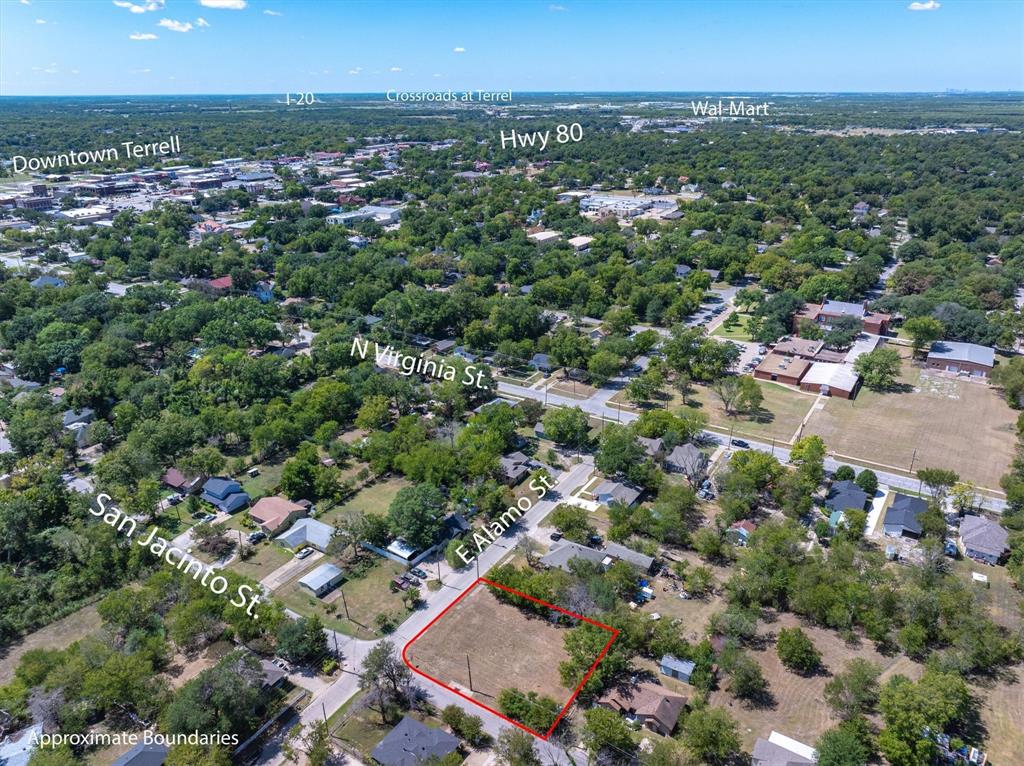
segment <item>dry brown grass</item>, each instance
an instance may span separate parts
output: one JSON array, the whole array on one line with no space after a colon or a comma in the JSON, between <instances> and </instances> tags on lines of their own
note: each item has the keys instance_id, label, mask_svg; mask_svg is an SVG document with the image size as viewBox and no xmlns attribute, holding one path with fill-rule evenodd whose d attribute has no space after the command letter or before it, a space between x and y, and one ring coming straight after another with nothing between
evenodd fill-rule
<instances>
[{"instance_id":1,"label":"dry brown grass","mask_svg":"<svg viewBox=\"0 0 1024 766\"><path fill-rule=\"evenodd\" d=\"M552 698L562 706L569 700L573 691L560 684L558 665L569 657L562 644L567 628L557 626L537 616L529 615L515 607L499 601L484 584L480 584L408 647L405 657L418 669L445 684L470 695L467 656L472 670L472 697L493 708L502 689L515 687L524 692L533 691Z\"/></svg>"},{"instance_id":2,"label":"dry brown grass","mask_svg":"<svg viewBox=\"0 0 1024 766\"><path fill-rule=\"evenodd\" d=\"M4 651L0 658L0 686L9 683L14 676L14 672L22 655L33 649L65 649L73 643L99 631L102 625L102 619L98 616L96 605L89 605L53 623L30 634Z\"/></svg>"},{"instance_id":3,"label":"dry brown grass","mask_svg":"<svg viewBox=\"0 0 1024 766\"><path fill-rule=\"evenodd\" d=\"M986 488L998 489L1000 476L1006 471L1014 453L1016 415L996 392L983 383L963 381L924 372L904 360L901 382L909 388L905 393L878 393L863 388L854 401L832 398L810 418L804 434L819 434L831 450L839 454L906 470L914 456L914 468L939 467L955 470L964 478Z\"/></svg>"}]
</instances>

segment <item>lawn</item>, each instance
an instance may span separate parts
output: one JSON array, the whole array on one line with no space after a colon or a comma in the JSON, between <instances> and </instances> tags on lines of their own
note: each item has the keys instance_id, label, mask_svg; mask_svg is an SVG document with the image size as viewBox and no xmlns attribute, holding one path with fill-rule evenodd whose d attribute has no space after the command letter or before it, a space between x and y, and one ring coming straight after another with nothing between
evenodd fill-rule
<instances>
[{"instance_id":1,"label":"lawn","mask_svg":"<svg viewBox=\"0 0 1024 766\"><path fill-rule=\"evenodd\" d=\"M371 515L385 515L390 504L401 488L412 485L402 477L392 477L377 482L360 490L356 495L342 505L334 507L322 514L317 516L318 520L326 524L333 525L346 511L358 511Z\"/></svg>"},{"instance_id":2,"label":"lawn","mask_svg":"<svg viewBox=\"0 0 1024 766\"><path fill-rule=\"evenodd\" d=\"M732 430L736 436L768 441L772 439L787 442L791 439L814 402L814 395L798 392L786 387L772 383L758 380L763 396L760 411L754 415L740 414L732 417L726 414L718 396L706 386L700 385L694 386L687 407L704 413L708 418L709 424L725 434ZM676 393L672 404L681 403Z\"/></svg>"},{"instance_id":3,"label":"lawn","mask_svg":"<svg viewBox=\"0 0 1024 766\"><path fill-rule=\"evenodd\" d=\"M750 314L741 314L737 312L732 315L737 317L739 321L734 327L727 327L725 322L717 327L711 334L711 335L733 340L750 342L752 338L747 330L748 324L751 318Z\"/></svg>"},{"instance_id":4,"label":"lawn","mask_svg":"<svg viewBox=\"0 0 1024 766\"><path fill-rule=\"evenodd\" d=\"M983 488L996 488L1013 457L1016 443L1015 429L1016 415L996 392L983 383L971 382L925 373L904 360L901 379L906 392L880 393L862 388L856 400L828 399L824 408L813 413L804 433L821 435L830 450L850 458L908 471L913 460L915 468L932 467L951 469Z\"/></svg>"},{"instance_id":5,"label":"lawn","mask_svg":"<svg viewBox=\"0 0 1024 766\"><path fill-rule=\"evenodd\" d=\"M572 691L561 684L558 665L569 657L562 643L567 629L498 600L482 583L477 586L425 632L407 647L406 656L412 665L435 679L472 696L483 704L494 708L498 694L504 689L515 687L526 693L532 691L553 698L561 706L569 701ZM467 669L467 657L472 675L472 689Z\"/></svg>"},{"instance_id":6,"label":"lawn","mask_svg":"<svg viewBox=\"0 0 1024 766\"><path fill-rule=\"evenodd\" d=\"M260 471L259 475L250 479L247 474L243 474L244 478L238 479L242 485L244 491L254 499L274 494L283 474L284 461L280 460L279 462L261 464L256 466Z\"/></svg>"},{"instance_id":7,"label":"lawn","mask_svg":"<svg viewBox=\"0 0 1024 766\"><path fill-rule=\"evenodd\" d=\"M277 569L292 560L293 556L289 551L270 541L265 540L255 546L255 555L244 561L237 557L227 568L239 574L252 578L258 582Z\"/></svg>"},{"instance_id":8,"label":"lawn","mask_svg":"<svg viewBox=\"0 0 1024 766\"><path fill-rule=\"evenodd\" d=\"M301 572L282 587L276 590L274 595L287 607L305 616L319 615L326 627L363 639L380 638L374 619L379 613L393 614L399 623L405 619L408 611L402 601L402 592L392 593L389 586L391 579L404 571L404 567L387 559L374 557L371 566L364 574L344 582L321 599L297 583L306 572ZM347 603L350 619L346 619L344 603ZM326 557L317 564L328 563L330 557Z\"/></svg>"},{"instance_id":9,"label":"lawn","mask_svg":"<svg viewBox=\"0 0 1024 766\"><path fill-rule=\"evenodd\" d=\"M369 760L371 752L395 726L382 723L380 714L360 704L349 704L344 707L345 712L339 724L335 724L335 715L329 719L329 725L333 736L343 741L360 752ZM432 716L426 716L418 711L403 711L404 714L435 728L445 728L440 720ZM361 697L355 697L353 701L361 702Z\"/></svg>"}]
</instances>

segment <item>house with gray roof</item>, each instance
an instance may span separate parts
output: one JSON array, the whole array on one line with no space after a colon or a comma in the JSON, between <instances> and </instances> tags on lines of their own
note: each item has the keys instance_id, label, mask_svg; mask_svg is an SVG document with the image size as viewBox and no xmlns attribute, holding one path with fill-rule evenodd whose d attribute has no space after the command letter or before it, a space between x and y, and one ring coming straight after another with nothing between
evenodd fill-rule
<instances>
[{"instance_id":1,"label":"house with gray roof","mask_svg":"<svg viewBox=\"0 0 1024 766\"><path fill-rule=\"evenodd\" d=\"M570 571L569 562L574 559L581 558L599 565L605 560L606 556L604 552L570 541L562 541L551 549L545 556L541 557L540 562L545 567L556 567L565 571Z\"/></svg>"},{"instance_id":2,"label":"house with gray roof","mask_svg":"<svg viewBox=\"0 0 1024 766\"><path fill-rule=\"evenodd\" d=\"M675 446L665 459L665 469L689 476L699 475L707 463L707 456L692 443Z\"/></svg>"},{"instance_id":3,"label":"house with gray roof","mask_svg":"<svg viewBox=\"0 0 1024 766\"><path fill-rule=\"evenodd\" d=\"M344 571L332 563L325 563L310 572L299 580L299 584L311 591L318 597L322 597L344 579Z\"/></svg>"},{"instance_id":4,"label":"house with gray roof","mask_svg":"<svg viewBox=\"0 0 1024 766\"><path fill-rule=\"evenodd\" d=\"M958 547L963 554L967 557L993 565L997 564L1008 549L1008 531L997 523L981 516L967 515L962 519L959 530Z\"/></svg>"},{"instance_id":5,"label":"house with gray roof","mask_svg":"<svg viewBox=\"0 0 1024 766\"><path fill-rule=\"evenodd\" d=\"M43 732L43 724L37 724L24 730L16 736L10 736L0 740L0 766L27 766L37 745L39 738Z\"/></svg>"},{"instance_id":6,"label":"house with gray roof","mask_svg":"<svg viewBox=\"0 0 1024 766\"><path fill-rule=\"evenodd\" d=\"M598 502L605 505L609 505L613 502L619 502L631 507L642 494L642 490L629 484L605 480L594 490L594 494Z\"/></svg>"},{"instance_id":7,"label":"house with gray roof","mask_svg":"<svg viewBox=\"0 0 1024 766\"><path fill-rule=\"evenodd\" d=\"M644 573L650 573L655 564L655 558L638 552L614 542L610 542L605 546L604 553L613 559L624 561Z\"/></svg>"},{"instance_id":8,"label":"house with gray roof","mask_svg":"<svg viewBox=\"0 0 1024 766\"><path fill-rule=\"evenodd\" d=\"M309 546L324 552L334 534L334 529L330 526L314 519L304 518L294 523L286 532L275 538L276 543L294 551L304 546Z\"/></svg>"},{"instance_id":9,"label":"house with gray roof","mask_svg":"<svg viewBox=\"0 0 1024 766\"><path fill-rule=\"evenodd\" d=\"M938 341L933 343L927 357L926 363L929 368L951 373L968 375L972 377L987 378L993 369L995 362L995 354L994 349L976 344L950 341Z\"/></svg>"},{"instance_id":10,"label":"house with gray roof","mask_svg":"<svg viewBox=\"0 0 1024 766\"><path fill-rule=\"evenodd\" d=\"M534 461L522 452L518 451L499 458L499 469L502 475L503 482L508 486L515 486L525 478L533 466Z\"/></svg>"},{"instance_id":11,"label":"house with gray roof","mask_svg":"<svg viewBox=\"0 0 1024 766\"><path fill-rule=\"evenodd\" d=\"M692 674L695 669L695 664L693 661L680 659L672 655L667 654L662 657L659 663L659 669L662 674L689 683Z\"/></svg>"},{"instance_id":12,"label":"house with gray roof","mask_svg":"<svg viewBox=\"0 0 1024 766\"><path fill-rule=\"evenodd\" d=\"M830 513L841 512L851 509L863 511L869 497L853 480L834 482L824 503Z\"/></svg>"},{"instance_id":13,"label":"house with gray roof","mask_svg":"<svg viewBox=\"0 0 1024 766\"><path fill-rule=\"evenodd\" d=\"M637 436L636 441L643 447L646 454L651 458L655 460L660 460L664 455L664 444L662 438L650 438Z\"/></svg>"},{"instance_id":14,"label":"house with gray roof","mask_svg":"<svg viewBox=\"0 0 1024 766\"><path fill-rule=\"evenodd\" d=\"M758 738L753 749L751 762L753 766L812 766L817 763L817 754L812 747L774 731L772 731L768 739Z\"/></svg>"},{"instance_id":15,"label":"house with gray roof","mask_svg":"<svg viewBox=\"0 0 1024 766\"><path fill-rule=\"evenodd\" d=\"M393 730L386 735L371 753L373 760L382 766L421 766L427 762L441 759L458 749L459 741L456 737L439 729L428 726L406 715Z\"/></svg>"},{"instance_id":16,"label":"house with gray roof","mask_svg":"<svg viewBox=\"0 0 1024 766\"><path fill-rule=\"evenodd\" d=\"M114 761L113 766L162 766L168 754L168 749L165 745L158 743L152 743L148 744L141 742Z\"/></svg>"},{"instance_id":17,"label":"house with gray roof","mask_svg":"<svg viewBox=\"0 0 1024 766\"><path fill-rule=\"evenodd\" d=\"M928 504L923 498L897 493L890 507L886 512L883 523L884 535L892 537L899 537L903 536L915 539L921 537L922 530L919 520L920 515L928 509Z\"/></svg>"}]
</instances>

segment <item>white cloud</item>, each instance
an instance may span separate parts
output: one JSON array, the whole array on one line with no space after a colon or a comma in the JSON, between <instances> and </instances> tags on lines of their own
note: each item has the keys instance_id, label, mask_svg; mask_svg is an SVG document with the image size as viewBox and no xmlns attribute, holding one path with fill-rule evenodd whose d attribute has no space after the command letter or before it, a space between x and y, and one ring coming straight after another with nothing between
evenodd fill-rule
<instances>
[{"instance_id":1,"label":"white cloud","mask_svg":"<svg viewBox=\"0 0 1024 766\"><path fill-rule=\"evenodd\" d=\"M202 28L203 27L209 27L210 25L204 18L198 17L196 21L196 27Z\"/></svg>"},{"instance_id":2,"label":"white cloud","mask_svg":"<svg viewBox=\"0 0 1024 766\"><path fill-rule=\"evenodd\" d=\"M159 39L157 35L149 33L140 33L136 32L129 35L129 40L142 41L152 40Z\"/></svg>"},{"instance_id":3,"label":"white cloud","mask_svg":"<svg viewBox=\"0 0 1024 766\"><path fill-rule=\"evenodd\" d=\"M569 10L565 6L554 4L549 5L549 11L554 12L563 12Z\"/></svg>"},{"instance_id":4,"label":"white cloud","mask_svg":"<svg viewBox=\"0 0 1024 766\"><path fill-rule=\"evenodd\" d=\"M932 11L936 10L940 7L940 3L935 0L928 0L925 2L913 2L908 5L907 9L913 11Z\"/></svg>"},{"instance_id":5,"label":"white cloud","mask_svg":"<svg viewBox=\"0 0 1024 766\"><path fill-rule=\"evenodd\" d=\"M355 68L348 70L348 74L351 75L358 75L362 71L362 67L355 67Z\"/></svg>"},{"instance_id":6,"label":"white cloud","mask_svg":"<svg viewBox=\"0 0 1024 766\"><path fill-rule=\"evenodd\" d=\"M165 4L165 0L147 0L141 4L133 3L127 0L113 0L113 4L118 7L127 9L134 14L140 14L163 9Z\"/></svg>"},{"instance_id":7,"label":"white cloud","mask_svg":"<svg viewBox=\"0 0 1024 766\"><path fill-rule=\"evenodd\" d=\"M281 16L284 15L280 12L272 10L267 9L262 12L266 15L273 16Z\"/></svg>"},{"instance_id":8,"label":"white cloud","mask_svg":"<svg viewBox=\"0 0 1024 766\"><path fill-rule=\"evenodd\" d=\"M465 48L463 47L454 47L453 50L454 53L463 53L465 52Z\"/></svg>"},{"instance_id":9,"label":"white cloud","mask_svg":"<svg viewBox=\"0 0 1024 766\"><path fill-rule=\"evenodd\" d=\"M137 74L150 73L152 69L148 68L144 68L142 69L132 70L132 74Z\"/></svg>"},{"instance_id":10,"label":"white cloud","mask_svg":"<svg viewBox=\"0 0 1024 766\"><path fill-rule=\"evenodd\" d=\"M163 27L175 32L186 33L190 31L193 27L190 22L182 22L170 19L162 19L158 22L158 26Z\"/></svg>"},{"instance_id":11,"label":"white cloud","mask_svg":"<svg viewBox=\"0 0 1024 766\"><path fill-rule=\"evenodd\" d=\"M36 20L35 18L35 23L40 25L44 25L48 22L47 21L43 19L37 18Z\"/></svg>"},{"instance_id":12,"label":"white cloud","mask_svg":"<svg viewBox=\"0 0 1024 766\"><path fill-rule=\"evenodd\" d=\"M217 9L242 10L247 6L246 0L200 0L200 4L205 7Z\"/></svg>"},{"instance_id":13,"label":"white cloud","mask_svg":"<svg viewBox=\"0 0 1024 766\"><path fill-rule=\"evenodd\" d=\"M434 73L432 76L435 78L440 78L441 76L442 75L438 73Z\"/></svg>"},{"instance_id":14,"label":"white cloud","mask_svg":"<svg viewBox=\"0 0 1024 766\"><path fill-rule=\"evenodd\" d=\"M403 70L399 67L391 67L390 70L392 72L400 72Z\"/></svg>"},{"instance_id":15,"label":"white cloud","mask_svg":"<svg viewBox=\"0 0 1024 766\"><path fill-rule=\"evenodd\" d=\"M20 0L20 3L24 5L29 5L31 4L30 0Z\"/></svg>"},{"instance_id":16,"label":"white cloud","mask_svg":"<svg viewBox=\"0 0 1024 766\"><path fill-rule=\"evenodd\" d=\"M78 75L79 74L79 70L77 69L72 69L71 71L70 69L70 74L74 75Z\"/></svg>"}]
</instances>

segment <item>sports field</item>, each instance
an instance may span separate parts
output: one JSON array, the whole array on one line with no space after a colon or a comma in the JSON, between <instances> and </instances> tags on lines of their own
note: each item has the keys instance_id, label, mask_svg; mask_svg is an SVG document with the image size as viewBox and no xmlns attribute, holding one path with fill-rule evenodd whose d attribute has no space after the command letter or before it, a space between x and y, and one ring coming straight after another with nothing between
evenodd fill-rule
<instances>
[{"instance_id":1,"label":"sports field","mask_svg":"<svg viewBox=\"0 0 1024 766\"><path fill-rule=\"evenodd\" d=\"M485 585L479 584L407 647L404 657L418 670L489 707L495 707L497 695L504 689L515 687L526 693L533 691L556 700L561 706L568 702L574 691L561 685L558 667L568 656L562 643L567 629L498 600ZM472 688L468 677L472 672Z\"/></svg>"}]
</instances>

